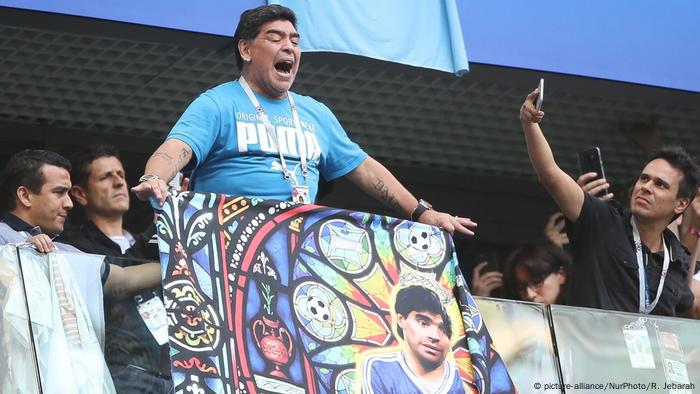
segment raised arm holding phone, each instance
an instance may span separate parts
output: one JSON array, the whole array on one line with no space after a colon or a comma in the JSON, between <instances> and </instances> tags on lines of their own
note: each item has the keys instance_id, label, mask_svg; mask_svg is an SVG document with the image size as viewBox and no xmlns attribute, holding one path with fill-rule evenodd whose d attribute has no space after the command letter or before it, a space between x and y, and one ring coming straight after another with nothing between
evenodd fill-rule
<instances>
[{"instance_id":1,"label":"raised arm holding phone","mask_svg":"<svg viewBox=\"0 0 700 394\"><path fill-rule=\"evenodd\" d=\"M539 180L551 195L566 217L573 222L577 219L583 204L584 192L578 184L557 165L550 147L538 123L544 118L544 112L535 108L535 102L540 91L536 89L528 95L520 110L520 119L528 149L530 160Z\"/></svg>"}]
</instances>

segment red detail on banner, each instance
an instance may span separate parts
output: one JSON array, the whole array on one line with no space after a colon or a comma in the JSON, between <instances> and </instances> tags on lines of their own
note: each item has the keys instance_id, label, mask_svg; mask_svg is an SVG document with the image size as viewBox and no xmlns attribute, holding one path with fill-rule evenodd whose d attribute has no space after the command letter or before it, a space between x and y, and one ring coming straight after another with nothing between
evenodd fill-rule
<instances>
[{"instance_id":1,"label":"red detail on banner","mask_svg":"<svg viewBox=\"0 0 700 394\"><path fill-rule=\"evenodd\" d=\"M216 368L212 366L207 365L206 362L202 362L199 358L192 357L187 360L176 360L172 363L174 367L181 367L187 369L191 369L196 368L198 371L207 373L218 374L218 372Z\"/></svg>"}]
</instances>

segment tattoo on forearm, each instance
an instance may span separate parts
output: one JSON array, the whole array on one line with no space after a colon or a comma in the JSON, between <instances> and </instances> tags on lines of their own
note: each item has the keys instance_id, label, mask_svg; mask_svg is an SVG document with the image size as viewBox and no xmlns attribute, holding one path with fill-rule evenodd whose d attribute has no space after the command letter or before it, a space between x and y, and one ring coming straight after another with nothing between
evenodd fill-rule
<instances>
[{"instance_id":1,"label":"tattoo on forearm","mask_svg":"<svg viewBox=\"0 0 700 394\"><path fill-rule=\"evenodd\" d=\"M182 148L178 154L177 158L173 158L171 155L166 152L161 151L157 151L150 157L155 158L157 157L167 162L171 167L169 175L169 179L172 179L177 173L181 169L186 165L190 158L192 153L192 149L188 148Z\"/></svg>"},{"instance_id":2,"label":"tattoo on forearm","mask_svg":"<svg viewBox=\"0 0 700 394\"><path fill-rule=\"evenodd\" d=\"M170 179L174 178L178 171L180 171L188 162L191 155L191 149L187 148L182 148L179 153L177 159L175 163L175 167L170 175Z\"/></svg>"},{"instance_id":3,"label":"tattoo on forearm","mask_svg":"<svg viewBox=\"0 0 700 394\"><path fill-rule=\"evenodd\" d=\"M374 185L374 188L377 193L377 196L387 205L393 209L398 212L403 213L400 205L393 194L391 194L389 190L381 179L377 179L377 181Z\"/></svg>"},{"instance_id":4,"label":"tattoo on forearm","mask_svg":"<svg viewBox=\"0 0 700 394\"><path fill-rule=\"evenodd\" d=\"M191 149L187 148L182 148L178 156L178 158L176 164L178 170L185 166L191 154Z\"/></svg>"},{"instance_id":5,"label":"tattoo on forearm","mask_svg":"<svg viewBox=\"0 0 700 394\"><path fill-rule=\"evenodd\" d=\"M159 151L154 152L151 157L154 158L158 157L167 162L167 163L172 165L174 160L168 153Z\"/></svg>"}]
</instances>

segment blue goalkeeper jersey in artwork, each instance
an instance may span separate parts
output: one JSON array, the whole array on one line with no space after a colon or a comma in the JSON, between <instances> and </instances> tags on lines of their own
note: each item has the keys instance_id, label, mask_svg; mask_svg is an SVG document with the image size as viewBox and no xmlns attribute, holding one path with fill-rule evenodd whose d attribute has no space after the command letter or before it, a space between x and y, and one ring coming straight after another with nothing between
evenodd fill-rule
<instances>
[{"instance_id":1,"label":"blue goalkeeper jersey in artwork","mask_svg":"<svg viewBox=\"0 0 700 394\"><path fill-rule=\"evenodd\" d=\"M455 365L445 360L445 371L441 383L433 390L422 385L406 363L401 352L377 355L368 357L363 364L361 373L363 378L361 389L361 394L452 394L465 393L464 387Z\"/></svg>"}]
</instances>

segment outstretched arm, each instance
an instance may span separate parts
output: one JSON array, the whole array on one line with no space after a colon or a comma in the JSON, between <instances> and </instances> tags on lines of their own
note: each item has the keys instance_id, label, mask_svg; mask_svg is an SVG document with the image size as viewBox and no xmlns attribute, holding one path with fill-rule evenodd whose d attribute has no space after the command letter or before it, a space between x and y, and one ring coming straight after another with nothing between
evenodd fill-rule
<instances>
[{"instance_id":1,"label":"outstretched arm","mask_svg":"<svg viewBox=\"0 0 700 394\"><path fill-rule=\"evenodd\" d=\"M154 288L159 286L161 282L161 268L159 263L146 263L138 265L123 267L115 264L111 264L109 274L104 285L104 293L111 298L118 299L137 293L144 290Z\"/></svg>"},{"instance_id":2,"label":"outstretched arm","mask_svg":"<svg viewBox=\"0 0 700 394\"><path fill-rule=\"evenodd\" d=\"M544 118L544 112L536 110L532 101L538 93L537 89L528 95L520 110L520 119L526 142L529 156L531 162L540 182L550 194L566 217L572 221L576 221L580 214L584 199L584 193L580 186L557 165L549 145L538 123Z\"/></svg>"},{"instance_id":3,"label":"outstretched arm","mask_svg":"<svg viewBox=\"0 0 700 394\"><path fill-rule=\"evenodd\" d=\"M161 205L165 200L168 189L167 183L189 162L192 157L192 150L189 145L178 139L175 138L167 140L152 154L147 163L144 174L153 176L131 189L139 199L144 201L153 196Z\"/></svg>"},{"instance_id":4,"label":"outstretched arm","mask_svg":"<svg viewBox=\"0 0 700 394\"><path fill-rule=\"evenodd\" d=\"M404 217L409 217L418 204L418 200L380 163L368 156L361 164L347 175L348 179L364 191L377 199ZM445 213L432 210L427 210L418 218L420 222L440 227L451 233L457 231L467 235L474 235L472 229L476 227L476 223L466 218L460 218Z\"/></svg>"}]
</instances>

